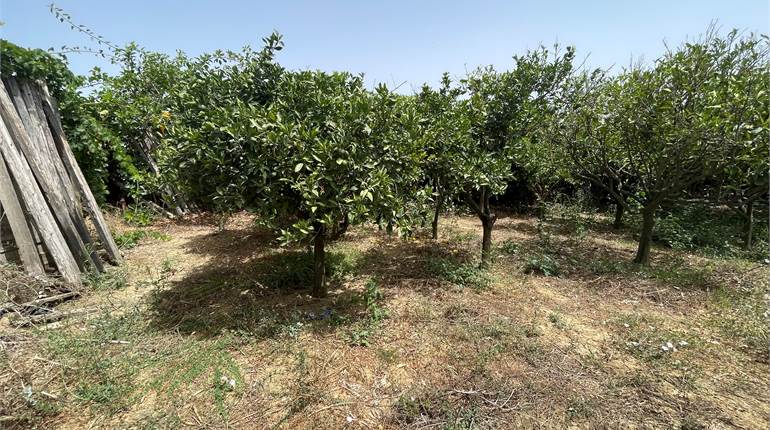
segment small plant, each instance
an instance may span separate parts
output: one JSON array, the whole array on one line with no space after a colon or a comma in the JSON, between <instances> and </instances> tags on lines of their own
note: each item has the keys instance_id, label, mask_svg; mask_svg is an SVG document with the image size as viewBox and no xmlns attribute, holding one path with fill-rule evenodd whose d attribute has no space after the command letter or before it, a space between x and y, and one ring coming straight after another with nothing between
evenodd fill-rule
<instances>
[{"instance_id":1,"label":"small plant","mask_svg":"<svg viewBox=\"0 0 770 430\"><path fill-rule=\"evenodd\" d=\"M155 212L145 206L138 204L130 206L123 211L123 219L127 224L138 227L143 227L151 225L155 219Z\"/></svg>"},{"instance_id":2,"label":"small plant","mask_svg":"<svg viewBox=\"0 0 770 430\"><path fill-rule=\"evenodd\" d=\"M551 323L557 328L561 330L565 330L567 326L566 323L560 313L553 312L549 314L548 318Z\"/></svg>"},{"instance_id":3,"label":"small plant","mask_svg":"<svg viewBox=\"0 0 770 430\"><path fill-rule=\"evenodd\" d=\"M458 263L445 258L433 259L428 261L428 271L434 276L455 285L460 288L471 288L477 290L481 290L489 288L491 281L489 277L485 271L477 266L465 263Z\"/></svg>"},{"instance_id":4,"label":"small plant","mask_svg":"<svg viewBox=\"0 0 770 430\"><path fill-rule=\"evenodd\" d=\"M148 238L156 240L166 241L170 240L170 236L164 233L140 229L138 230L132 230L121 233L114 236L114 239L118 247L122 249L131 249L137 246L141 240Z\"/></svg>"},{"instance_id":5,"label":"small plant","mask_svg":"<svg viewBox=\"0 0 770 430\"><path fill-rule=\"evenodd\" d=\"M543 254L531 257L528 261L525 267L525 273L532 274L539 274L545 276L558 276L560 273L559 265L551 256Z\"/></svg>"},{"instance_id":6,"label":"small plant","mask_svg":"<svg viewBox=\"0 0 770 430\"><path fill-rule=\"evenodd\" d=\"M369 346L369 339L383 319L387 318L388 314L387 309L383 308L380 304L384 296L375 280L371 279L366 283L366 288L361 299L365 305L366 315L365 320L350 332L350 344L357 346Z\"/></svg>"},{"instance_id":7,"label":"small plant","mask_svg":"<svg viewBox=\"0 0 770 430\"><path fill-rule=\"evenodd\" d=\"M124 288L127 286L126 273L122 270L118 268L114 268L102 273L95 274L90 272L85 278L85 282L89 289L96 291L113 290L119 290Z\"/></svg>"},{"instance_id":8,"label":"small plant","mask_svg":"<svg viewBox=\"0 0 770 430\"><path fill-rule=\"evenodd\" d=\"M508 255L515 255L519 253L520 249L519 245L511 239L507 239L500 244L498 248L501 253Z\"/></svg>"}]
</instances>

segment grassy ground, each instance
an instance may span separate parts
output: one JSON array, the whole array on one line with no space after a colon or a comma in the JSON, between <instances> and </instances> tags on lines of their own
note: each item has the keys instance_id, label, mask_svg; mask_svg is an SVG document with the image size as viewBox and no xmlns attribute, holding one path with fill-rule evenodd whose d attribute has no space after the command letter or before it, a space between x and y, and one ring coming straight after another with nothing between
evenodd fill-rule
<instances>
[{"instance_id":1,"label":"grassy ground","mask_svg":"<svg viewBox=\"0 0 770 430\"><path fill-rule=\"evenodd\" d=\"M423 428L446 429L487 428L768 428L767 267L737 258L720 258L655 247L651 269L640 269L628 264L635 248L632 231L613 231L602 217L555 218L546 223L524 216L502 216L495 227L496 259L490 271L476 270L480 233L478 222L466 216L442 220L440 241L389 238L375 228L357 227L330 249L331 295L323 300L311 299L304 288L310 279L307 250L275 247L272 235L254 228L247 214L231 217L224 231L217 232L217 221L203 217L174 223L162 222L136 229L115 221L126 255L126 265L94 281L83 297L60 308L95 308L87 317L39 329L11 329L3 318L0 341L0 428L329 428Z\"/></svg>"}]
</instances>

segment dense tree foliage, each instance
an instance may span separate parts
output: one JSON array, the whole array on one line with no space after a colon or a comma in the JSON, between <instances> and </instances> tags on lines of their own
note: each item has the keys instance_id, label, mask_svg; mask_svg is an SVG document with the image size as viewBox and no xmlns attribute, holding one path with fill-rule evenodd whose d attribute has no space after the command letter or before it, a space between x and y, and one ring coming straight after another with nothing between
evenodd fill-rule
<instances>
[{"instance_id":1,"label":"dense tree foliage","mask_svg":"<svg viewBox=\"0 0 770 430\"><path fill-rule=\"evenodd\" d=\"M566 107L568 115L559 125L563 133L560 140L566 147L579 174L604 188L620 207L639 207L643 218L635 263L647 264L656 214L664 203L671 204L686 193L692 186L733 167L738 154L757 157L761 151L760 141L767 142L766 115L767 98L758 97L767 85L765 43L755 38L740 39L733 31L724 39L711 32L697 43L687 43L675 50L670 50L651 68L633 68L609 79L601 73L585 74L574 80L572 103ZM760 178L767 175L767 169L740 167L757 173Z\"/></svg>"},{"instance_id":2,"label":"dense tree foliage","mask_svg":"<svg viewBox=\"0 0 770 430\"><path fill-rule=\"evenodd\" d=\"M615 227L620 227L626 212L641 214L637 263L648 264L656 216L686 197L711 197L734 208L746 220L743 234L746 246L751 247L754 207L767 198L768 174L767 39L710 31L700 40L671 49L650 66L638 65L619 72L575 70L575 49L541 48L514 57L510 70L481 67L454 81L445 73L438 88L424 87L415 95L400 95L383 85L368 90L362 77L345 72L296 71L284 69L275 58L284 45L279 34L269 35L260 50L220 51L195 57L148 52L133 45L122 48L110 46L110 57L121 69L114 77L96 70L88 79L72 75L62 61L42 51L28 51L3 41L4 74L14 73L45 80L59 99L73 146L95 192L103 197L109 188L123 198L155 200L173 210L185 206L225 212L248 209L277 231L284 242L312 242L315 256L314 295L325 295L325 246L356 223L375 222L395 227L406 237L430 217L433 239L437 238L440 215L449 203L459 203L479 218L482 228L481 265L491 264L495 196L502 195L513 180L526 185L540 204L552 198L559 184L589 182L615 203Z\"/></svg>"}]
</instances>

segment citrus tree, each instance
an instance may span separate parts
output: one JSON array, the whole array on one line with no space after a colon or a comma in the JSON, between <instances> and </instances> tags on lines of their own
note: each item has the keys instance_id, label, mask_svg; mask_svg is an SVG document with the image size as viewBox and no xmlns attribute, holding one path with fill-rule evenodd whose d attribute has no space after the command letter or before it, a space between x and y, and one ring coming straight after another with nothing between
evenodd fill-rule
<instances>
[{"instance_id":1,"label":"citrus tree","mask_svg":"<svg viewBox=\"0 0 770 430\"><path fill-rule=\"evenodd\" d=\"M619 108L622 85L620 79L609 77L601 70L577 74L569 80L566 100L549 128L552 145L560 148L573 176L587 181L603 189L615 205L614 228L621 228L625 211L635 208L634 202L628 199L628 195L633 195L634 183L630 162L621 144L620 126L624 113Z\"/></svg>"},{"instance_id":2,"label":"citrus tree","mask_svg":"<svg viewBox=\"0 0 770 430\"><path fill-rule=\"evenodd\" d=\"M512 166L516 159L516 152L522 149L521 142L534 137L538 129L546 124L547 112L555 105L553 101L558 98L564 82L572 72L574 49L568 47L565 53L560 53L557 46L553 53L544 47L514 58L515 66L510 71L498 72L490 67L477 70L469 75L463 82L467 97L467 110L471 123L471 138L463 149L456 172L459 182L457 188L470 208L480 219L482 226L482 265L488 265L491 256L492 231L496 218L490 203L493 196L503 193L512 174Z\"/></svg>"},{"instance_id":3,"label":"citrus tree","mask_svg":"<svg viewBox=\"0 0 770 430\"><path fill-rule=\"evenodd\" d=\"M325 271L325 245L344 232L348 224L371 220L377 211L403 212L405 196L414 184L413 177L420 177L410 166L419 166L420 153L410 137L414 115L409 114L409 106L382 86L374 95L364 88L362 78L345 73L329 73L305 71L284 74L280 82L280 92L273 103L262 111L250 106L243 116L245 131L235 136L246 136L248 150L240 154L244 157L242 173L251 195L256 196L252 208L279 230L284 241L312 240L315 272L312 295L322 296L326 294Z\"/></svg>"},{"instance_id":4,"label":"citrus tree","mask_svg":"<svg viewBox=\"0 0 770 430\"><path fill-rule=\"evenodd\" d=\"M423 165L424 180L431 186L433 197L432 238L437 240L439 219L446 202L456 198L458 191L457 186L462 183L462 178L457 176L465 148L472 147L470 124L466 103L457 98L463 93L459 87L452 87L449 75L444 73L441 82L441 86L437 91L425 85L417 96L417 102L419 106L421 131L419 138L425 154Z\"/></svg>"},{"instance_id":5,"label":"citrus tree","mask_svg":"<svg viewBox=\"0 0 770 430\"><path fill-rule=\"evenodd\" d=\"M693 186L722 171L733 162L730 156L745 142L746 131L762 130L762 122L756 108L751 107L756 102L751 94L757 94L762 88L758 76L766 65L765 46L755 37L740 38L735 31L724 37L710 32L699 41L685 44L664 54L651 68L636 67L607 82L586 80L580 83L582 94L576 99L563 141L580 173L605 189L619 205L632 204L640 208L642 219L638 247L634 262L644 265L649 263L650 249L656 214L662 204L673 204Z\"/></svg>"}]
</instances>

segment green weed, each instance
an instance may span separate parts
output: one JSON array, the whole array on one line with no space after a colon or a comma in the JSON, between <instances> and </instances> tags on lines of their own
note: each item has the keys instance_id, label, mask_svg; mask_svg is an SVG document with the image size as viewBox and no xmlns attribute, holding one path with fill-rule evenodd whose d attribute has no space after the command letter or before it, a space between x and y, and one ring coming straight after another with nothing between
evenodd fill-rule
<instances>
[{"instance_id":1,"label":"green weed","mask_svg":"<svg viewBox=\"0 0 770 430\"><path fill-rule=\"evenodd\" d=\"M371 279L367 282L365 291L361 299L364 303L366 315L363 321L359 322L350 333L350 344L357 346L369 346L369 342L370 338L376 330L383 319L387 318L388 314L388 310L381 306L381 302L384 297L376 280Z\"/></svg>"},{"instance_id":2,"label":"green weed","mask_svg":"<svg viewBox=\"0 0 770 430\"><path fill-rule=\"evenodd\" d=\"M558 276L560 273L560 268L558 262L553 258L546 254L541 254L530 257L525 265L524 272L530 274L539 274L545 276Z\"/></svg>"},{"instance_id":3,"label":"green weed","mask_svg":"<svg viewBox=\"0 0 770 430\"><path fill-rule=\"evenodd\" d=\"M164 233L140 229L138 230L131 230L118 234L114 235L114 239L118 247L122 249L131 249L135 247L143 240L149 238L149 239L165 241L170 240L170 236Z\"/></svg>"},{"instance_id":4,"label":"green weed","mask_svg":"<svg viewBox=\"0 0 770 430\"><path fill-rule=\"evenodd\" d=\"M466 263L459 263L447 258L433 258L427 261L427 269L431 275L448 282L460 288L470 288L476 290L483 290L489 288L491 284L491 280L487 273L482 269L474 265Z\"/></svg>"}]
</instances>

